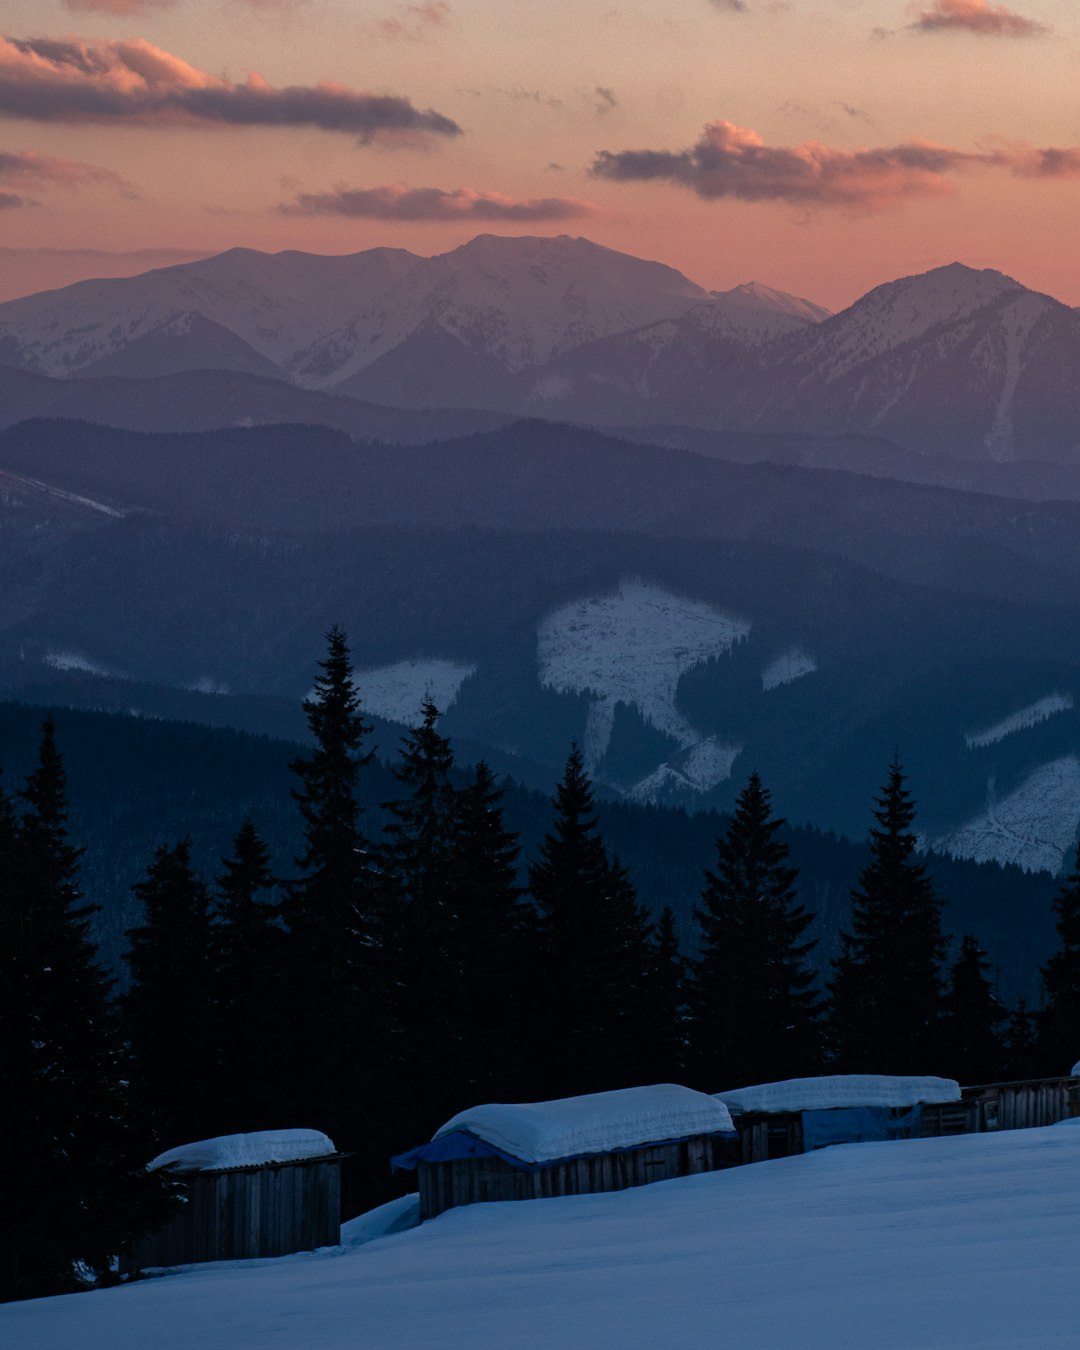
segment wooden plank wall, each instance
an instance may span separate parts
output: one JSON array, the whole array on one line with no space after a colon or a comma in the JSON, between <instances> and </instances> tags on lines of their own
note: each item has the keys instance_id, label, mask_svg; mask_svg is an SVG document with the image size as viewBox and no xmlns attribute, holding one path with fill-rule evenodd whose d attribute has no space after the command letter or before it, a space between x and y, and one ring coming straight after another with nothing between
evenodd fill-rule
<instances>
[{"instance_id":1,"label":"wooden plank wall","mask_svg":"<svg viewBox=\"0 0 1080 1350\"><path fill-rule=\"evenodd\" d=\"M419 1162L418 1173L422 1219L431 1218L452 1207L474 1203L608 1192L734 1165L739 1161L738 1144L711 1136L701 1136L675 1142L575 1159L530 1171L495 1157L464 1159L441 1163Z\"/></svg>"},{"instance_id":2,"label":"wooden plank wall","mask_svg":"<svg viewBox=\"0 0 1080 1350\"><path fill-rule=\"evenodd\" d=\"M1067 1117L1077 1109L1077 1094L1078 1080L1071 1077L986 1085L962 1089L965 1100L973 1103L978 1113L977 1129L981 1131L1029 1128L1053 1124Z\"/></svg>"},{"instance_id":3,"label":"wooden plank wall","mask_svg":"<svg viewBox=\"0 0 1080 1350\"><path fill-rule=\"evenodd\" d=\"M187 1179L187 1205L164 1229L144 1241L137 1250L135 1269L229 1259L277 1256L340 1242L340 1162L336 1159L245 1170L194 1175Z\"/></svg>"}]
</instances>

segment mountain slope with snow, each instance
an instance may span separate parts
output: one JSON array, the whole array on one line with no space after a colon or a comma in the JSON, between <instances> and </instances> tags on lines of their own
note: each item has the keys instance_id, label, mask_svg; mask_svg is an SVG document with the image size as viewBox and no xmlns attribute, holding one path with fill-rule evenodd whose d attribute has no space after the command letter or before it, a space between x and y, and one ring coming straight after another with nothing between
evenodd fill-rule
<instances>
[{"instance_id":1,"label":"mountain slope with snow","mask_svg":"<svg viewBox=\"0 0 1080 1350\"><path fill-rule=\"evenodd\" d=\"M1076 1344L1075 1250L1078 1227L1071 1181L1080 1167L1080 1126L1071 1122L1045 1128L947 1138L836 1146L809 1154L608 1194L466 1206L416 1227L366 1241L359 1224L346 1226L354 1244L285 1258L181 1268L125 1288L11 1304L0 1309L0 1339L36 1350L190 1350L234 1350L238 1345L270 1350L353 1350L360 1344L387 1350L466 1347L470 1350L560 1350L580 1346L659 1350L674 1345L722 1345L757 1350L828 1347L832 1350L910 1350L914 1347L1068 1350ZM371 1229L395 1227L375 1214Z\"/></svg>"}]
</instances>

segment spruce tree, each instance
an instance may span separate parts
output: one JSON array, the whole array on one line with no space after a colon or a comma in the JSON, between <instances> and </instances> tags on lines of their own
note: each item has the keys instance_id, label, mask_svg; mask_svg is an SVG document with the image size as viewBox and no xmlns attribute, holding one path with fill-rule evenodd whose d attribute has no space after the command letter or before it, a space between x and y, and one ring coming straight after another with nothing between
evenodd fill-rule
<instances>
[{"instance_id":1,"label":"spruce tree","mask_svg":"<svg viewBox=\"0 0 1080 1350\"><path fill-rule=\"evenodd\" d=\"M695 913L701 930L701 954L695 965L692 992L692 1059L695 1081L707 1091L816 1073L821 1053L820 1003L806 959L815 944L804 937L813 919L797 901L797 872L788 865L789 848L776 836L785 823L772 815L770 795L755 772L740 794L724 836L718 839L716 869L707 873L701 906Z\"/></svg>"},{"instance_id":2,"label":"spruce tree","mask_svg":"<svg viewBox=\"0 0 1080 1350\"><path fill-rule=\"evenodd\" d=\"M272 1128L279 1066L276 1058L285 1027L277 984L284 934L278 922L277 883L270 867L270 852L251 819L246 819L235 836L232 856L222 859L223 870L218 879L212 931L212 965L209 1001L216 1025L216 1088L214 1097L219 1123L213 1128L222 1133Z\"/></svg>"},{"instance_id":3,"label":"spruce tree","mask_svg":"<svg viewBox=\"0 0 1080 1350\"><path fill-rule=\"evenodd\" d=\"M430 700L424 702L421 721L402 741L401 757L393 772L405 795L383 805L389 816L381 858L395 923L389 939L398 993L399 1049L404 1082L410 1086L418 1119L427 1119L447 1110L448 1103L470 1104L459 1099L463 1045L460 1033L463 953L459 951L451 866L456 818L456 794L450 778L454 758L448 740L437 731L438 710Z\"/></svg>"},{"instance_id":4,"label":"spruce tree","mask_svg":"<svg viewBox=\"0 0 1080 1350\"><path fill-rule=\"evenodd\" d=\"M1001 1026L1007 1015L995 996L987 974L990 966L975 936L964 935L957 958L951 967L949 985L945 1000L943 1026L943 1060L951 1076L969 1084L993 1082L1001 1077L1003 1054Z\"/></svg>"},{"instance_id":5,"label":"spruce tree","mask_svg":"<svg viewBox=\"0 0 1080 1350\"><path fill-rule=\"evenodd\" d=\"M529 868L529 890L539 910L539 975L543 982L543 1016L548 1048L541 1073L547 1095L571 1095L633 1085L640 1075L637 1034L647 953L646 924L624 868L608 856L596 822L592 792L579 751L574 746L555 794L555 822L542 842L537 861Z\"/></svg>"},{"instance_id":6,"label":"spruce tree","mask_svg":"<svg viewBox=\"0 0 1080 1350\"><path fill-rule=\"evenodd\" d=\"M838 1070L890 1074L929 1074L945 1068L941 1038L943 1003L940 967L946 950L941 927L941 906L926 871L916 860L917 839L911 829L916 810L899 761L894 759L874 814L876 825L870 832L870 858L852 892L852 931L841 933L841 953L835 964L832 986L831 1032Z\"/></svg>"},{"instance_id":7,"label":"spruce tree","mask_svg":"<svg viewBox=\"0 0 1080 1350\"><path fill-rule=\"evenodd\" d=\"M518 877L520 852L517 837L505 827L501 802L503 795L489 767L480 761L467 785L456 795L450 873L458 959L457 1023L461 1040L460 1097L463 1103L520 1099L531 1091L531 1064L540 1046L535 975L536 912L523 902Z\"/></svg>"},{"instance_id":8,"label":"spruce tree","mask_svg":"<svg viewBox=\"0 0 1080 1350\"><path fill-rule=\"evenodd\" d=\"M65 774L50 720L43 727L38 764L19 796L20 811L0 792L0 1102L0 1153L8 1162L0 1207L0 1300L57 1293L112 1279L114 1258L130 1251L137 1239L169 1217L170 1183L144 1169L157 1148L146 1123L130 1099L124 1045L108 979L98 964L89 926L94 907L84 902L78 884L79 851L68 840Z\"/></svg>"},{"instance_id":9,"label":"spruce tree","mask_svg":"<svg viewBox=\"0 0 1080 1350\"><path fill-rule=\"evenodd\" d=\"M129 930L130 949L127 955L132 981L124 1002L125 1019L137 1067L136 1081L146 1108L151 1111L170 1147L208 1136L219 1123L215 1098L217 1043L210 1002L212 958L209 890L191 866L191 839L182 839L173 846L159 845L143 879L132 887L143 908L143 923Z\"/></svg>"},{"instance_id":10,"label":"spruce tree","mask_svg":"<svg viewBox=\"0 0 1080 1350\"><path fill-rule=\"evenodd\" d=\"M1038 1016L1038 1061L1041 1073L1064 1074L1080 1057L1080 848L1077 849L1072 873L1066 879L1052 904L1060 946L1042 969L1044 1001Z\"/></svg>"},{"instance_id":11,"label":"spruce tree","mask_svg":"<svg viewBox=\"0 0 1080 1350\"><path fill-rule=\"evenodd\" d=\"M287 1021L277 1104L279 1126L305 1125L326 1131L340 1149L365 1151L342 1175L346 1207L354 1209L379 1197L387 1175L383 1160L390 1148L388 1061L391 1024L383 949L382 883L361 827L356 783L373 754L362 747L370 729L362 715L345 634L336 627L328 634L327 649L312 696L303 703L314 741L313 751L290 764L300 783L292 792L303 821L305 848L297 863L300 876L286 886L282 907L287 932L280 990Z\"/></svg>"}]
</instances>

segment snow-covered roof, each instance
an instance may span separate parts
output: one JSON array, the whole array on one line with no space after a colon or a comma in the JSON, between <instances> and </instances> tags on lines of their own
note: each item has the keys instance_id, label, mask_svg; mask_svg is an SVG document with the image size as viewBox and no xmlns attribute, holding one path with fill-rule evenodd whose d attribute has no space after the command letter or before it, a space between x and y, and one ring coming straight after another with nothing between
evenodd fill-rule
<instances>
[{"instance_id":1,"label":"snow-covered roof","mask_svg":"<svg viewBox=\"0 0 1080 1350\"><path fill-rule=\"evenodd\" d=\"M673 1084L659 1084L542 1102L482 1105L460 1112L438 1130L434 1138L466 1131L507 1154L530 1164L639 1146L648 1143L733 1130L730 1113L724 1104L701 1092Z\"/></svg>"},{"instance_id":2,"label":"snow-covered roof","mask_svg":"<svg viewBox=\"0 0 1080 1350\"><path fill-rule=\"evenodd\" d=\"M1080 1061L1079 1061L1073 1065L1070 1074L1071 1077L1075 1077L1080 1076Z\"/></svg>"},{"instance_id":3,"label":"snow-covered roof","mask_svg":"<svg viewBox=\"0 0 1080 1350\"><path fill-rule=\"evenodd\" d=\"M147 1167L152 1171L168 1166L182 1172L213 1171L300 1161L331 1156L336 1153L335 1146L326 1134L311 1129L286 1129L261 1131L216 1137L179 1146L157 1156Z\"/></svg>"},{"instance_id":4,"label":"snow-covered roof","mask_svg":"<svg viewBox=\"0 0 1080 1350\"><path fill-rule=\"evenodd\" d=\"M715 1094L733 1113L763 1112L776 1113L850 1107L905 1107L917 1104L959 1101L962 1095L957 1081L931 1076L833 1075L829 1076L799 1078L725 1091Z\"/></svg>"}]
</instances>

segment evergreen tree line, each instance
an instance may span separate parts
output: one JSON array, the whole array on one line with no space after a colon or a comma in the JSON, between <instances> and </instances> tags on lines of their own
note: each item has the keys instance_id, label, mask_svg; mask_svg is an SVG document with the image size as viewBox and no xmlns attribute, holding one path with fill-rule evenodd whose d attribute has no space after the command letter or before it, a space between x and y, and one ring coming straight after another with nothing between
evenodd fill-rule
<instances>
[{"instance_id":1,"label":"evergreen tree line","mask_svg":"<svg viewBox=\"0 0 1080 1350\"><path fill-rule=\"evenodd\" d=\"M852 919L824 989L810 967L809 924L766 787L751 774L722 835L696 911L701 947L692 961L679 949L670 908L651 921L597 827L591 784L575 748L554 796L552 825L523 878L517 838L504 825L498 784L483 763L460 781L433 703L403 741L387 829L368 839L356 787L372 756L344 634L333 629L312 697L304 703L314 749L292 763L305 846L289 878L278 877L254 822L244 820L212 886L193 870L189 839L160 845L137 889L145 920L130 932L131 989L119 1003L96 962L77 881L78 852L67 840L63 768L47 723L38 768L13 800L0 795L0 1097L17 1108L2 1114L9 1156L27 1160L0 1211L0 1296L23 1297L109 1278L115 1256L169 1214L169 1185L142 1168L159 1149L219 1133L296 1126L324 1129L344 1152L347 1214L392 1194L388 1155L426 1137L453 1112L480 1101L537 1099L675 1079L708 1091L819 1072L940 1073L970 1082L1064 1072L1078 1053L1070 1038L1080 1013L1080 860L1054 905L1062 946L1043 971L1046 996L1039 1014L999 1006L978 940L966 935L949 967L939 899L917 857L912 798L895 762L876 805L867 862L852 893Z\"/></svg>"}]
</instances>

